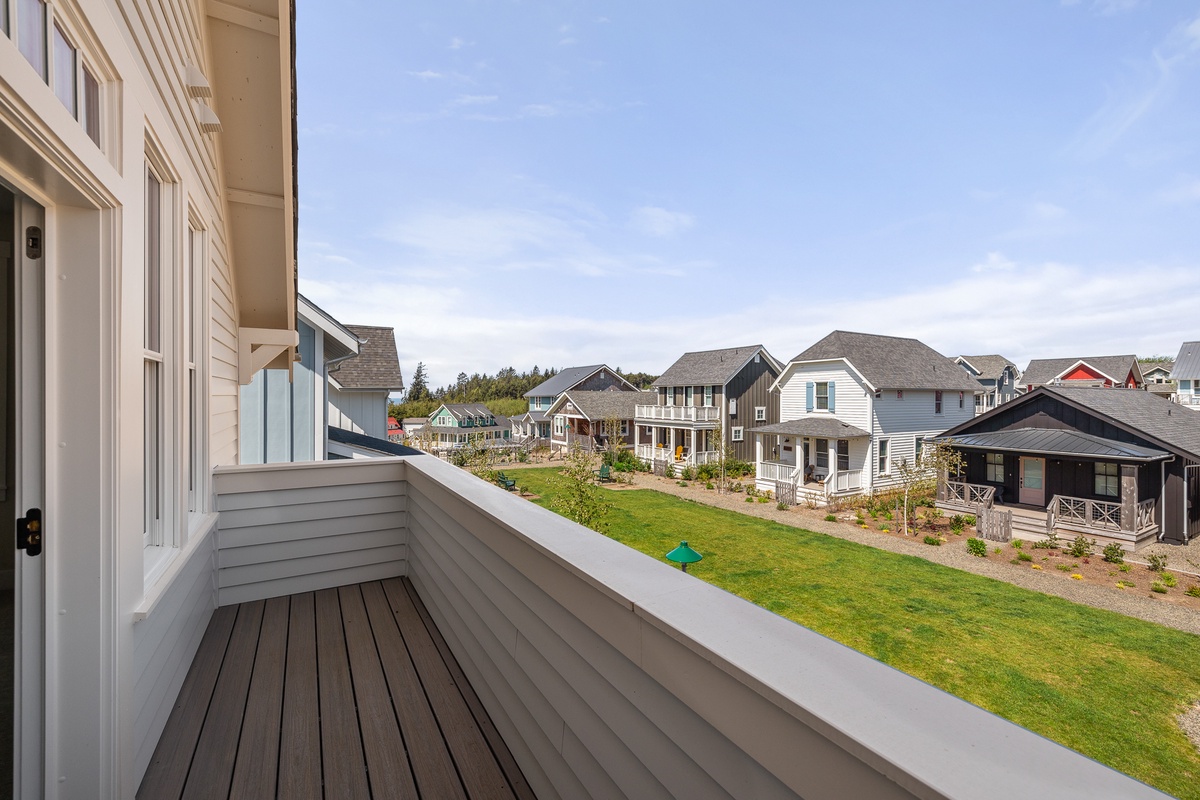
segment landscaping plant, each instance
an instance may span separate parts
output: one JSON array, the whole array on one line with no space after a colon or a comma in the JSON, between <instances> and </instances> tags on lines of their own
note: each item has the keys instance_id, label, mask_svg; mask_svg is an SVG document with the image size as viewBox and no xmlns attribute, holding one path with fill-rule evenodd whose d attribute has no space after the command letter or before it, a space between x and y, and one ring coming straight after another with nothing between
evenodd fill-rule
<instances>
[{"instance_id":1,"label":"landscaping plant","mask_svg":"<svg viewBox=\"0 0 1200 800\"><path fill-rule=\"evenodd\" d=\"M1114 542L1108 544L1104 547L1102 556L1104 561L1109 563L1120 564L1124 563L1124 551L1119 543Z\"/></svg>"},{"instance_id":2,"label":"landscaping plant","mask_svg":"<svg viewBox=\"0 0 1200 800\"><path fill-rule=\"evenodd\" d=\"M1072 557L1081 558L1090 555L1095 544L1094 540L1089 540L1082 534L1078 534L1072 542L1067 551Z\"/></svg>"},{"instance_id":3,"label":"landscaping plant","mask_svg":"<svg viewBox=\"0 0 1200 800\"><path fill-rule=\"evenodd\" d=\"M987 545L985 540L973 537L967 539L966 544L968 552L977 557L986 557L987 553Z\"/></svg>"},{"instance_id":4,"label":"landscaping plant","mask_svg":"<svg viewBox=\"0 0 1200 800\"><path fill-rule=\"evenodd\" d=\"M1165 554L1149 554L1145 557L1147 558L1148 570L1156 572L1161 572L1165 570L1167 564L1168 558Z\"/></svg>"}]
</instances>

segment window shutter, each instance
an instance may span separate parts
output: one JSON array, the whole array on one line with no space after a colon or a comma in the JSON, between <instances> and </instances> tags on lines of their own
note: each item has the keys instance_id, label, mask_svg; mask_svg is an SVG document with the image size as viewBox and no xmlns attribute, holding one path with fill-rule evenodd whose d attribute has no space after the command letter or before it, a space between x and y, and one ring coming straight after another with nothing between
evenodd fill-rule
<instances>
[{"instance_id":1,"label":"window shutter","mask_svg":"<svg viewBox=\"0 0 1200 800\"><path fill-rule=\"evenodd\" d=\"M835 413L835 383L831 381L828 385L828 409L831 413Z\"/></svg>"},{"instance_id":2,"label":"window shutter","mask_svg":"<svg viewBox=\"0 0 1200 800\"><path fill-rule=\"evenodd\" d=\"M810 381L806 383L806 412L812 412L814 408L814 402L815 386L814 382Z\"/></svg>"}]
</instances>

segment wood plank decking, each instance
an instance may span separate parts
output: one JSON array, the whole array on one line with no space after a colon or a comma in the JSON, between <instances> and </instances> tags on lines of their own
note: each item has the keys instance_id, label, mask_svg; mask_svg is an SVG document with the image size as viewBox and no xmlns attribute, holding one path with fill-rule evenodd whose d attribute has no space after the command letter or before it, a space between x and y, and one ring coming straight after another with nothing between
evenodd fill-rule
<instances>
[{"instance_id":1,"label":"wood plank decking","mask_svg":"<svg viewBox=\"0 0 1200 800\"><path fill-rule=\"evenodd\" d=\"M392 579L219 608L214 614L138 792L140 800L263 798L349 800L365 798L533 798L532 792L407 579Z\"/></svg>"}]
</instances>

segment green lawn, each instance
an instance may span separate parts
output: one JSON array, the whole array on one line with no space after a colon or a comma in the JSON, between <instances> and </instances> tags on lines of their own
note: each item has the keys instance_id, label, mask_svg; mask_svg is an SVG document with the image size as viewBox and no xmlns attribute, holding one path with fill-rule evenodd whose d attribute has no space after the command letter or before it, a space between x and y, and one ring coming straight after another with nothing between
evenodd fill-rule
<instances>
[{"instance_id":1,"label":"green lawn","mask_svg":"<svg viewBox=\"0 0 1200 800\"><path fill-rule=\"evenodd\" d=\"M1176 796L1200 799L1200 756L1178 727L1174 717L1200 697L1200 637L1045 595L908 556L899 555L646 490L607 492L614 507L606 518L609 536L658 559L684 539L705 558L689 568L689 573ZM519 486L542 496L537 502L547 504L554 469L530 469L517 474Z\"/></svg>"}]
</instances>

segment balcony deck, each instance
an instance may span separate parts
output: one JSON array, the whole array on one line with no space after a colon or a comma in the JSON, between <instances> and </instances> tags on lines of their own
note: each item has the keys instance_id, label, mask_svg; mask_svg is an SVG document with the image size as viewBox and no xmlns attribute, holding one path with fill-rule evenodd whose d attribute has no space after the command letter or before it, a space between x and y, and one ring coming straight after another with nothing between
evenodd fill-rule
<instances>
[{"instance_id":1,"label":"balcony deck","mask_svg":"<svg viewBox=\"0 0 1200 800\"><path fill-rule=\"evenodd\" d=\"M407 579L390 579L217 608L139 790L138 798L467 798L533 798L532 791Z\"/></svg>"}]
</instances>

